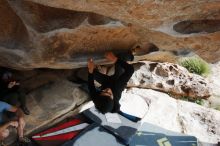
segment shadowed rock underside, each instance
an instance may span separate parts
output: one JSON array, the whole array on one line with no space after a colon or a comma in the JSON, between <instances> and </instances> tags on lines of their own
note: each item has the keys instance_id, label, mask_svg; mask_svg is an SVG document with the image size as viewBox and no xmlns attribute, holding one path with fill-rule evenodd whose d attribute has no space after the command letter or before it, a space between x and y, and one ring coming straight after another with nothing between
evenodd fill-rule
<instances>
[{"instance_id":1,"label":"shadowed rock underside","mask_svg":"<svg viewBox=\"0 0 220 146\"><path fill-rule=\"evenodd\" d=\"M96 62L102 64L107 62L103 57L104 51L112 51L116 52L129 50L136 45L151 43L155 45L162 50L169 50L176 51L184 49L193 51L209 62L215 62L219 60L220 52L220 24L220 2L217 0L189 0L185 1L181 0L175 0L171 1L165 0L160 1L158 0L121 0L117 1L107 0L47 0L21 0L1 0L0 3L0 59L0 65L12 68L21 69L44 68L54 68L61 69L78 68L86 65L87 58L94 56Z\"/></svg>"}]
</instances>

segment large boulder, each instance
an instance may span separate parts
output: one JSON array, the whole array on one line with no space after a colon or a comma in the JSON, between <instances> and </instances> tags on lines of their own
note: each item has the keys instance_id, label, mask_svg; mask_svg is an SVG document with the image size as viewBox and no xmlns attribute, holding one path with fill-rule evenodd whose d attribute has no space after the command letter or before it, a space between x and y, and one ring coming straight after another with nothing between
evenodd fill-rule
<instances>
[{"instance_id":1,"label":"large boulder","mask_svg":"<svg viewBox=\"0 0 220 146\"><path fill-rule=\"evenodd\" d=\"M220 52L219 48L220 28L219 21L220 15L219 11L220 5L220 1L198 0L194 0L182 1L178 0L168 1L147 1L141 0L123 1L114 1L108 0L104 1L70 0L22 0L1 0L0 5L1 17L0 28L0 65L7 67L19 69L48 68L78 68L86 65L86 61L88 57L94 57L96 62L101 64L106 63L103 57L104 51L125 51L130 49L137 44L141 45L145 42L154 44L164 50L171 50L188 49L194 51L207 61L214 62L219 60Z\"/></svg>"},{"instance_id":2,"label":"large boulder","mask_svg":"<svg viewBox=\"0 0 220 146\"><path fill-rule=\"evenodd\" d=\"M50 124L50 123L71 111L74 110L89 99L87 94L79 89L77 86L70 82L66 80L59 80L59 79L55 81L45 85L31 92L27 95L27 105L30 110L31 114L32 115L26 116L25 115L25 119L27 122L26 129L25 133L28 134L35 131L40 129Z\"/></svg>"},{"instance_id":3,"label":"large boulder","mask_svg":"<svg viewBox=\"0 0 220 146\"><path fill-rule=\"evenodd\" d=\"M128 83L128 86L133 87L137 87L154 89L173 94L179 96L185 96L190 97L193 101L193 99L202 98L208 98L211 94L211 90L209 86L209 84L206 79L198 75L190 73L187 69L176 64L170 63L163 63L144 61L133 65L136 71L135 71Z\"/></svg>"},{"instance_id":4,"label":"large boulder","mask_svg":"<svg viewBox=\"0 0 220 146\"><path fill-rule=\"evenodd\" d=\"M164 128L173 131L190 135L196 136L200 141L204 143L208 143L217 144L220 139L220 112L216 110L204 107L197 104L179 100L174 99L167 94L149 89L132 88L132 89L123 92L122 96L125 96L125 98L130 98L134 96L138 96L144 99L148 106L148 110L145 116L142 120L142 122L147 122Z\"/></svg>"},{"instance_id":5,"label":"large boulder","mask_svg":"<svg viewBox=\"0 0 220 146\"><path fill-rule=\"evenodd\" d=\"M210 86L212 90L212 95L209 99L210 105L211 107L216 109L219 110L220 110L220 77L219 79L220 71L220 62L218 62L214 64L209 65L211 66L211 72L209 76L208 75L207 79L209 82Z\"/></svg>"}]
</instances>

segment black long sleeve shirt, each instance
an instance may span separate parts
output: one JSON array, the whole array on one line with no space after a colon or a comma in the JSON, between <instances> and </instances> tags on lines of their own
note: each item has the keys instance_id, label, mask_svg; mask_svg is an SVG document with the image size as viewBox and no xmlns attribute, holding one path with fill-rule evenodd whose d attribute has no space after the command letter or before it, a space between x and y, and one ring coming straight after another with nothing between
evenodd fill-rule
<instances>
[{"instance_id":1,"label":"black long sleeve shirt","mask_svg":"<svg viewBox=\"0 0 220 146\"><path fill-rule=\"evenodd\" d=\"M120 108L119 99L120 101L122 91L123 91L127 83L132 75L134 71L134 70L133 66L127 63L126 62L119 59L118 59L116 63L116 65L120 65L124 70L124 71L119 77L117 80L110 80L108 84L103 86L111 88L112 92L113 92L114 108L112 112L118 112ZM88 84L90 95L90 96L93 101L98 100L97 98L100 93L101 92L97 90L94 84L94 78L93 73L89 73L88 76Z\"/></svg>"}]
</instances>

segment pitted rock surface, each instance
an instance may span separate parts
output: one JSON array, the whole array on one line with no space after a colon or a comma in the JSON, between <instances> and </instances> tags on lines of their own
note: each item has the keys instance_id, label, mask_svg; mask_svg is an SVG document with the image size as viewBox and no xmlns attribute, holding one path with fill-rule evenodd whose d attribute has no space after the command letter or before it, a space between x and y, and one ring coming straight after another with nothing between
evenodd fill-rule
<instances>
[{"instance_id":1,"label":"pitted rock surface","mask_svg":"<svg viewBox=\"0 0 220 146\"><path fill-rule=\"evenodd\" d=\"M170 93L181 96L187 96L193 98L191 99L204 98L208 98L211 94L211 89L210 89L208 81L204 78L200 76L195 74L189 73L187 69L176 64L170 63L163 63L144 61L133 65L134 66L136 71L135 72L128 83L128 86L132 86L146 88L154 89Z\"/></svg>"}]
</instances>

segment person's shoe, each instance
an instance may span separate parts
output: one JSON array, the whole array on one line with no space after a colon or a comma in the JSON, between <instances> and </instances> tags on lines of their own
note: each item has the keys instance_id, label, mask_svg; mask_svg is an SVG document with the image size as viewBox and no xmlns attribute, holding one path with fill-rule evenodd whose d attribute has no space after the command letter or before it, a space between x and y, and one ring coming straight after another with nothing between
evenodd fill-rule
<instances>
[{"instance_id":1,"label":"person's shoe","mask_svg":"<svg viewBox=\"0 0 220 146\"><path fill-rule=\"evenodd\" d=\"M19 142L18 142L17 146L27 146L31 145L31 140L29 138L25 137L21 138L19 138Z\"/></svg>"},{"instance_id":2,"label":"person's shoe","mask_svg":"<svg viewBox=\"0 0 220 146\"><path fill-rule=\"evenodd\" d=\"M18 141L26 143L30 143L32 141L27 137L23 137L18 139L20 140Z\"/></svg>"},{"instance_id":3,"label":"person's shoe","mask_svg":"<svg viewBox=\"0 0 220 146\"><path fill-rule=\"evenodd\" d=\"M22 106L21 108L24 113L24 114L29 115L30 115L30 112L26 106Z\"/></svg>"}]
</instances>

